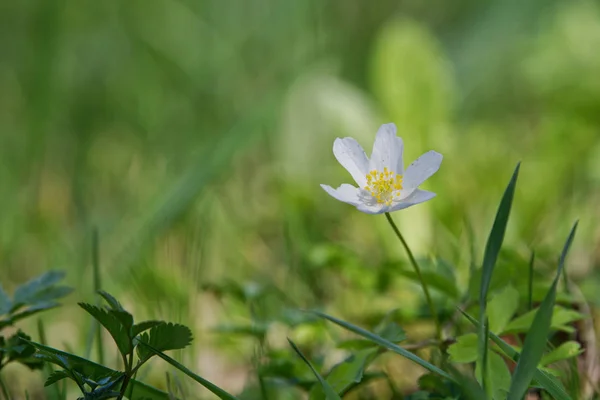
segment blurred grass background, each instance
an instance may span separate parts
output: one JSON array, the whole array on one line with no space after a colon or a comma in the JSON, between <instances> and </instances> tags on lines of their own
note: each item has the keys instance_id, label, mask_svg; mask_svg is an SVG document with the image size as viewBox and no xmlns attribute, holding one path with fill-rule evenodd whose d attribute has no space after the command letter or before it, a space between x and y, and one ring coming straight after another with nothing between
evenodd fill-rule
<instances>
[{"instance_id":1,"label":"blurred grass background","mask_svg":"<svg viewBox=\"0 0 600 400\"><path fill-rule=\"evenodd\" d=\"M445 154L441 170L423 188L439 193L437 199L394 215L409 242L419 256L440 255L456 269L460 288L472 261L477 263L501 193L517 161L523 163L506 244L525 261L532 249L555 258L574 218L582 219L569 270L593 304L600 304L600 232L598 228L600 189L600 7L597 1L461 1L257 0L150 0L146 1L30 0L1 2L0 13L0 280L8 289L51 267L65 269L77 290L64 308L46 315L50 344L84 349L90 323L74 302L92 299L91 245L93 228L99 230L103 287L131 306L137 315L181 321L196 328L196 353L183 356L201 374L224 387L240 388L253 350L237 341L216 337L206 332L219 323L248 320L247 310L204 291L208 284L237 281L247 298L264 286L277 287L297 307L333 307L339 315L359 315L367 310L401 307L406 315L416 315L422 306L418 289L381 267L391 260L403 260L403 255L383 217L366 216L326 195L318 185L349 182L350 177L331 155L335 137L354 136L368 152L378 126L394 121L405 141L405 165L430 148ZM382 295L382 279L394 289Z\"/></svg>"}]
</instances>

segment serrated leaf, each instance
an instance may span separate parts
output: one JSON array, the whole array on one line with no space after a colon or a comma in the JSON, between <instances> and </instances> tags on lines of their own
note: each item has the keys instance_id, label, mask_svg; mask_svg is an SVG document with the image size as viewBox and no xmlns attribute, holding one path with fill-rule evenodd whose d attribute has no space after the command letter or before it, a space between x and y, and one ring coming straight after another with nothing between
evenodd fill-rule
<instances>
[{"instance_id":1,"label":"serrated leaf","mask_svg":"<svg viewBox=\"0 0 600 400\"><path fill-rule=\"evenodd\" d=\"M141 334L138 338L139 341L147 344L153 349L160 352L185 348L187 346L192 342L192 334L190 329L183 325L164 322L153 327L147 332ZM154 354L154 352L148 350L148 346L137 346L138 357L142 360L146 360Z\"/></svg>"},{"instance_id":2,"label":"serrated leaf","mask_svg":"<svg viewBox=\"0 0 600 400\"><path fill-rule=\"evenodd\" d=\"M116 298L111 295L108 292L101 290L98 293L109 305L112 310L120 311L124 311L123 307L121 305L116 299Z\"/></svg>"},{"instance_id":3,"label":"serrated leaf","mask_svg":"<svg viewBox=\"0 0 600 400\"><path fill-rule=\"evenodd\" d=\"M139 323L134 325L131 329L131 337L133 338L137 336L141 333L149 329L162 323L164 322L162 321L150 320L148 321L143 321Z\"/></svg>"},{"instance_id":4,"label":"serrated leaf","mask_svg":"<svg viewBox=\"0 0 600 400\"><path fill-rule=\"evenodd\" d=\"M497 333L501 333L517 310L519 303L519 293L512 285L508 285L502 290L495 294L488 303L487 307L488 311L487 313L490 326L490 331Z\"/></svg>"},{"instance_id":5,"label":"serrated leaf","mask_svg":"<svg viewBox=\"0 0 600 400\"><path fill-rule=\"evenodd\" d=\"M401 327L395 322L391 321L375 329L375 333L387 340L393 343L399 343L406 340L406 334L402 327Z\"/></svg>"},{"instance_id":6,"label":"serrated leaf","mask_svg":"<svg viewBox=\"0 0 600 400\"><path fill-rule=\"evenodd\" d=\"M534 374L534 378L540 385L546 391L556 400L572 400L570 396L568 395L560 381L553 376L546 372L545 372L543 368L538 368ZM492 332L490 332L490 337L495 344L501 349L503 353L515 362L519 359L520 353L498 336ZM463 310L459 309L459 310L473 325L478 326L479 322Z\"/></svg>"},{"instance_id":7,"label":"serrated leaf","mask_svg":"<svg viewBox=\"0 0 600 400\"><path fill-rule=\"evenodd\" d=\"M503 241L509 217L520 167L520 162L515 169L510 181L504 193L497 211L495 219L486 244L483 262L480 288L479 303L478 350L478 362L484 369L482 373L484 378L483 383L483 387L486 392L486 379L487 373L485 369L487 365L483 360L487 353L488 336L486 333L486 323L488 320L486 306L487 308L487 297L494 269Z\"/></svg>"},{"instance_id":8,"label":"serrated leaf","mask_svg":"<svg viewBox=\"0 0 600 400\"><path fill-rule=\"evenodd\" d=\"M291 346L298 355L310 369L319 383L323 391L326 400L341 400L341 398L338 394L332 387L319 373L310 362L304 355L296 345L288 338L288 341Z\"/></svg>"},{"instance_id":9,"label":"serrated leaf","mask_svg":"<svg viewBox=\"0 0 600 400\"><path fill-rule=\"evenodd\" d=\"M474 333L470 333L468 334L462 335L456 338L456 342L448 347L448 354L451 356L450 361L457 363L469 363L477 361L478 347L478 336Z\"/></svg>"},{"instance_id":10,"label":"serrated leaf","mask_svg":"<svg viewBox=\"0 0 600 400\"><path fill-rule=\"evenodd\" d=\"M175 360L171 358L152 346L141 341L137 348L144 347L146 351L158 356L185 374L203 386L223 400L237 400L237 398L215 385L209 381L195 374L186 367Z\"/></svg>"},{"instance_id":11,"label":"serrated leaf","mask_svg":"<svg viewBox=\"0 0 600 400\"><path fill-rule=\"evenodd\" d=\"M553 283L535 315L531 328L526 336L522 351L515 370L513 376L507 400L520 400L524 395L534 377L535 372L544 352L547 338L550 331L555 300L557 285L563 271L565 260L575 235L578 223L576 222L573 227L563 248L559 262L556 275Z\"/></svg>"},{"instance_id":12,"label":"serrated leaf","mask_svg":"<svg viewBox=\"0 0 600 400\"><path fill-rule=\"evenodd\" d=\"M78 303L79 306L85 310L101 324L110 334L113 338L121 354L124 355L131 353L132 347L131 339L129 336L129 331L113 313L114 311L105 310L96 306L85 303Z\"/></svg>"},{"instance_id":13,"label":"serrated leaf","mask_svg":"<svg viewBox=\"0 0 600 400\"><path fill-rule=\"evenodd\" d=\"M13 298L13 304L11 310L12 313L24 305L30 304L34 304L41 301L47 301L56 299L70 293L65 287L53 288L54 285L64 278L65 274L63 271L49 271L27 282L16 289ZM57 292L53 292L56 288Z\"/></svg>"},{"instance_id":14,"label":"serrated leaf","mask_svg":"<svg viewBox=\"0 0 600 400\"><path fill-rule=\"evenodd\" d=\"M568 341L563 343L558 347L543 356L541 362L540 360L540 365L546 366L553 363L570 358L575 357L583 353L581 346L581 344L575 341Z\"/></svg>"},{"instance_id":15,"label":"serrated leaf","mask_svg":"<svg viewBox=\"0 0 600 400\"><path fill-rule=\"evenodd\" d=\"M0 285L0 315L3 315L8 313L12 307L12 302L10 298L4 290L1 284Z\"/></svg>"},{"instance_id":16,"label":"serrated leaf","mask_svg":"<svg viewBox=\"0 0 600 400\"><path fill-rule=\"evenodd\" d=\"M311 311L315 314L334 323L367 339L380 346L384 347L391 351L396 353L416 363L429 371L436 373L448 379L453 380L453 378L445 372L432 364L424 360L412 353L389 341L364 329L318 311Z\"/></svg>"},{"instance_id":17,"label":"serrated leaf","mask_svg":"<svg viewBox=\"0 0 600 400\"><path fill-rule=\"evenodd\" d=\"M362 381L366 367L376 358L378 350L371 347L371 349L362 350L355 353L341 362L332 367L332 368L325 378L337 394L343 395L349 390ZM326 397L321 386L314 385L309 397L312 400L324 400Z\"/></svg>"},{"instance_id":18,"label":"serrated leaf","mask_svg":"<svg viewBox=\"0 0 600 400\"><path fill-rule=\"evenodd\" d=\"M585 318L585 316L577 311L565 308L561 306L554 306L552 313L551 329L569 332L574 332L573 328L566 324ZM505 327L504 332L507 333L517 333L528 332L533 323L536 314L539 309L538 307L514 319Z\"/></svg>"},{"instance_id":19,"label":"serrated leaf","mask_svg":"<svg viewBox=\"0 0 600 400\"><path fill-rule=\"evenodd\" d=\"M5 326L11 325L20 320L28 317L43 311L49 310L60 306L60 304L55 302L42 302L31 306L25 309L10 315L9 319L0 322L0 329Z\"/></svg>"},{"instance_id":20,"label":"serrated leaf","mask_svg":"<svg viewBox=\"0 0 600 400\"><path fill-rule=\"evenodd\" d=\"M59 371L54 371L46 380L44 384L45 387L49 386L61 380L66 378L70 378L73 379L70 374L66 371L62 370L57 370Z\"/></svg>"},{"instance_id":21,"label":"serrated leaf","mask_svg":"<svg viewBox=\"0 0 600 400\"><path fill-rule=\"evenodd\" d=\"M98 377L107 376L113 374L121 374L123 373L111 369L78 356L38 343L29 341L29 343L38 349L42 353L37 353L36 357L55 364L67 369L71 369L75 368L85 376ZM172 400L168 393L159 390L151 386L136 380L132 379L126 391L127 398L131 400Z\"/></svg>"}]
</instances>

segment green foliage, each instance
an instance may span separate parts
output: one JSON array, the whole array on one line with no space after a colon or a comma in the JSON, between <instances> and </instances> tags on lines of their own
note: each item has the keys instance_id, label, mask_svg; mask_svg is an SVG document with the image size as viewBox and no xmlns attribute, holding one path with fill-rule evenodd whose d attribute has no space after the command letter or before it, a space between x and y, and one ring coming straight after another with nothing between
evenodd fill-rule
<instances>
[{"instance_id":1,"label":"green foliage","mask_svg":"<svg viewBox=\"0 0 600 400\"><path fill-rule=\"evenodd\" d=\"M126 395L132 398L164 399L167 394L136 381L132 379L140 367L159 351L182 349L189 345L192 340L191 330L183 325L168 323L161 321L144 321L135 325L132 315L123 308L116 298L104 291L98 292L107 303L108 307L100 307L84 303L77 303L108 331L114 340L123 360L125 371L116 371L82 358L37 343L29 342L39 350L38 359L50 362L59 366L64 370L55 372L46 380L46 385L55 384L62 379L69 378L77 384L85 399L98 399L121 398ZM134 352L137 348L138 360L134 366Z\"/></svg>"},{"instance_id":2,"label":"green foliage","mask_svg":"<svg viewBox=\"0 0 600 400\"><path fill-rule=\"evenodd\" d=\"M331 383L324 379L314 367L310 362L302 353L298 347L288 338L288 341L294 350L310 369L314 375L317 379L323 391L326 400L341 400L341 398L338 394L336 390L332 387Z\"/></svg>"},{"instance_id":3,"label":"green foliage","mask_svg":"<svg viewBox=\"0 0 600 400\"><path fill-rule=\"evenodd\" d=\"M517 366L513 374L507 400L520 400L524 395L532 380L537 369L538 364L541 360L546 346L546 341L550 331L557 286L559 280L562 275L566 257L574 238L577 227L577 223L575 223L564 246L560 258L556 276L548 293L536 313L531 327L526 337L521 354L518 360Z\"/></svg>"},{"instance_id":4,"label":"green foliage","mask_svg":"<svg viewBox=\"0 0 600 400\"><path fill-rule=\"evenodd\" d=\"M57 284L64 278L65 273L61 271L49 271L21 285L16 288L12 300L6 293L0 284L0 329L12 325L19 320L49 309L59 306L57 300L66 296L72 292L72 288Z\"/></svg>"},{"instance_id":5,"label":"green foliage","mask_svg":"<svg viewBox=\"0 0 600 400\"><path fill-rule=\"evenodd\" d=\"M487 303L487 297L495 265L503 242L514 195L516 183L520 167L520 164L518 164L505 191L500 203L485 249L482 269L482 273L479 297L479 318L478 341L478 363L483 367L481 372L483 389L489 395L490 391L486 390L488 377L486 355L487 357L488 336L487 331L489 327L488 322L488 315L486 311Z\"/></svg>"}]
</instances>

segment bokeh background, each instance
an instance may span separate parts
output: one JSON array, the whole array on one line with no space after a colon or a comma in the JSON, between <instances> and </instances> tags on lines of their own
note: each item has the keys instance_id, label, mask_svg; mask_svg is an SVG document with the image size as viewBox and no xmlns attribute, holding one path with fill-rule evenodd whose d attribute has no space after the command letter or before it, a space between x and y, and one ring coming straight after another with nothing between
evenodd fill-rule
<instances>
[{"instance_id":1,"label":"bokeh background","mask_svg":"<svg viewBox=\"0 0 600 400\"><path fill-rule=\"evenodd\" d=\"M99 230L102 287L120 298L140 318L162 318L194 326L195 348L177 355L199 374L230 390L240 391L250 378L255 347L244 328L281 311L282 304L298 308L318 306L356 322L397 307L408 323L426 312L417 286L388 266L405 258L383 216L368 216L327 196L318 184L338 185L351 179L331 154L335 137L353 136L369 151L379 125L394 121L405 142L405 164L432 148L444 154L442 168L423 187L439 194L435 200L393 215L418 256L444 258L459 291L466 290L470 265L478 264L503 189L518 161L523 162L502 260L517 275L533 250L555 261L573 220L582 219L568 270L592 304L600 304L600 228L600 6L597 1L509 0L472 1L246 0L25 0L0 3L0 280L7 290L47 269L66 269L68 282L77 289L62 308L44 315L51 346L89 353L90 321L75 302L94 300L91 266L92 231ZM289 325L267 324L263 332L284 344ZM302 342L328 336L327 330L292 332ZM159 365L150 374L158 386L165 377ZM37 378L16 373L15 381L32 382Z\"/></svg>"}]
</instances>

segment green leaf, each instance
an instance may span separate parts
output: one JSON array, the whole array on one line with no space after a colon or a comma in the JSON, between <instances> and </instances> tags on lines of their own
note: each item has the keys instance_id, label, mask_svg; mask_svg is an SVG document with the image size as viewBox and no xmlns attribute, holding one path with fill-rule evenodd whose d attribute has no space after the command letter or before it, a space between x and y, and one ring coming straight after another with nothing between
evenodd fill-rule
<instances>
[{"instance_id":1,"label":"green leaf","mask_svg":"<svg viewBox=\"0 0 600 400\"><path fill-rule=\"evenodd\" d=\"M541 362L540 360L540 365L546 366L553 363L566 359L570 358L575 357L583 353L581 346L581 344L575 341L568 341L563 343L558 347L543 356Z\"/></svg>"},{"instance_id":2,"label":"green leaf","mask_svg":"<svg viewBox=\"0 0 600 400\"><path fill-rule=\"evenodd\" d=\"M341 362L332 367L331 371L327 375L326 380L336 392L342 395L362 381L366 367L375 359L378 351L376 347L356 352ZM308 397L312 400L321 400L326 398L323 387L314 385Z\"/></svg>"},{"instance_id":3,"label":"green leaf","mask_svg":"<svg viewBox=\"0 0 600 400\"><path fill-rule=\"evenodd\" d=\"M469 363L477 361L478 347L478 339L476 333L470 333L468 334L462 335L456 338L456 343L454 343L448 347L448 354L451 356L450 361L457 363Z\"/></svg>"},{"instance_id":4,"label":"green leaf","mask_svg":"<svg viewBox=\"0 0 600 400\"><path fill-rule=\"evenodd\" d=\"M577 311L565 308L561 306L554 306L552 312L551 329L569 332L575 331L572 327L568 326L569 323L585 318L585 316ZM533 323L539 308L536 308L514 319L505 328L503 331L497 333L517 333L528 332Z\"/></svg>"},{"instance_id":5,"label":"green leaf","mask_svg":"<svg viewBox=\"0 0 600 400\"><path fill-rule=\"evenodd\" d=\"M50 271L37 277L18 287L15 291L11 311L12 312L25 305L32 305L41 302L48 302L65 296L73 290L67 287L61 286L57 287L53 286L65 277L65 273L61 271Z\"/></svg>"},{"instance_id":6,"label":"green leaf","mask_svg":"<svg viewBox=\"0 0 600 400\"><path fill-rule=\"evenodd\" d=\"M578 225L577 221L573 227L565 244L560 258L556 276L552 285L536 314L532 325L525 339L524 345L515 370L513 376L510 389L507 400L521 400L530 385L538 365L543 355L548 335L550 331L552 316L555 300L557 285L563 270L566 256L571 245Z\"/></svg>"},{"instance_id":7,"label":"green leaf","mask_svg":"<svg viewBox=\"0 0 600 400\"><path fill-rule=\"evenodd\" d=\"M480 288L479 303L480 310L479 315L478 338L478 362L484 366L483 377L488 376L485 370L486 364L483 360L487 353L488 336L485 331L485 323L487 320L487 296L495 265L502 245L511 208L517 179L520 167L520 162L516 168L506 189L501 200L485 249L483 262ZM486 390L486 380L484 379L483 383L484 391Z\"/></svg>"},{"instance_id":8,"label":"green leaf","mask_svg":"<svg viewBox=\"0 0 600 400\"><path fill-rule=\"evenodd\" d=\"M412 353L389 341L379 336L354 325L318 311L311 311L315 314L336 324L369 340L380 346L384 347L391 351L403 356L430 371L438 374L450 380L454 379L445 372L432 364L424 360Z\"/></svg>"},{"instance_id":9,"label":"green leaf","mask_svg":"<svg viewBox=\"0 0 600 400\"><path fill-rule=\"evenodd\" d=\"M435 289L453 299L459 298L460 294L459 289L458 289L454 280L436 271L428 270L421 271L421 276L428 286ZM404 276L415 282L420 283L420 279L417 275L415 271L404 269L398 271L400 275Z\"/></svg>"},{"instance_id":10,"label":"green leaf","mask_svg":"<svg viewBox=\"0 0 600 400\"><path fill-rule=\"evenodd\" d=\"M129 331L113 313L113 310L107 310L85 303L78 303L80 307L87 311L93 317L108 331L113 338L121 354L124 355L130 354L133 348L129 335Z\"/></svg>"},{"instance_id":11,"label":"green leaf","mask_svg":"<svg viewBox=\"0 0 600 400\"><path fill-rule=\"evenodd\" d=\"M512 285L508 285L502 290L494 295L487 305L488 311L487 313L490 326L490 331L497 333L501 333L517 310L519 301L519 293Z\"/></svg>"},{"instance_id":12,"label":"green leaf","mask_svg":"<svg viewBox=\"0 0 600 400\"><path fill-rule=\"evenodd\" d=\"M160 324L153 327L147 332L142 333L138 338L139 342L145 343L150 346L138 346L137 350L140 360L146 360L155 354L155 352L147 350L150 348L160 352L171 350L181 349L189 345L192 340L192 334L190 329L184 325L168 323L163 323Z\"/></svg>"},{"instance_id":13,"label":"green leaf","mask_svg":"<svg viewBox=\"0 0 600 400\"><path fill-rule=\"evenodd\" d=\"M43 360L54 363L65 369L75 369L85 376L95 377L108 376L115 376L123 373L111 369L78 356L35 342L29 341L30 344L37 348L39 352L35 356ZM126 392L128 399L133 400L172 400L169 394L136 380L131 380Z\"/></svg>"},{"instance_id":14,"label":"green leaf","mask_svg":"<svg viewBox=\"0 0 600 400\"><path fill-rule=\"evenodd\" d=\"M288 341L291 346L298 355L310 369L320 384L323 391L327 400L341 400L341 398L338 394L332 387L318 372L313 366L310 362L303 354L295 344L288 338Z\"/></svg>"},{"instance_id":15,"label":"green leaf","mask_svg":"<svg viewBox=\"0 0 600 400\"><path fill-rule=\"evenodd\" d=\"M137 324L133 325L132 329L131 330L131 337L133 338L145 331L162 323L164 322L162 321L151 320L147 321L143 321Z\"/></svg>"},{"instance_id":16,"label":"green leaf","mask_svg":"<svg viewBox=\"0 0 600 400\"><path fill-rule=\"evenodd\" d=\"M488 368L489 370L488 375L492 393L492 398L496 400L505 400L509 389L511 381L511 377L510 372L503 357L502 357L493 351L488 351ZM480 375L479 366L477 366L476 375Z\"/></svg>"},{"instance_id":17,"label":"green leaf","mask_svg":"<svg viewBox=\"0 0 600 400\"><path fill-rule=\"evenodd\" d=\"M8 313L12 307L12 303L11 300L4 290L1 284L0 285L0 315L3 315Z\"/></svg>"},{"instance_id":18,"label":"green leaf","mask_svg":"<svg viewBox=\"0 0 600 400\"><path fill-rule=\"evenodd\" d=\"M406 334L402 327L401 327L395 322L391 321L375 328L375 333L380 336L384 339L389 341L393 343L399 343L406 340Z\"/></svg>"},{"instance_id":19,"label":"green leaf","mask_svg":"<svg viewBox=\"0 0 600 400\"><path fill-rule=\"evenodd\" d=\"M7 325L11 325L20 320L28 317L43 311L49 310L60 306L60 304L55 302L42 302L31 306L25 309L13 314L11 314L9 319L0 322L0 328L1 328Z\"/></svg>"},{"instance_id":20,"label":"green leaf","mask_svg":"<svg viewBox=\"0 0 600 400\"><path fill-rule=\"evenodd\" d=\"M66 378L70 378L72 379L70 374L67 372L63 370L58 370L60 371L54 371L46 380L44 384L45 387L49 386L61 380Z\"/></svg>"},{"instance_id":21,"label":"green leaf","mask_svg":"<svg viewBox=\"0 0 600 400\"><path fill-rule=\"evenodd\" d=\"M152 346L144 342L140 342L138 347L144 347L146 351L158 356L185 374L203 386L223 400L237 400L237 398L218 387L207 380L193 373L189 369Z\"/></svg>"},{"instance_id":22,"label":"green leaf","mask_svg":"<svg viewBox=\"0 0 600 400\"><path fill-rule=\"evenodd\" d=\"M99 293L98 294L104 298L104 299L109 305L112 310L119 311L124 311L124 310L120 303L111 295L108 292L101 290L97 292Z\"/></svg>"},{"instance_id":23,"label":"green leaf","mask_svg":"<svg viewBox=\"0 0 600 400\"><path fill-rule=\"evenodd\" d=\"M534 378L540 385L546 391L556 400L572 400L565 390L560 381L539 367L534 374ZM519 359L520 353L498 336L492 332L490 332L490 337L495 344L501 349L504 354L516 362ZM459 309L459 310L474 326L479 326L479 322L464 311Z\"/></svg>"}]
</instances>

